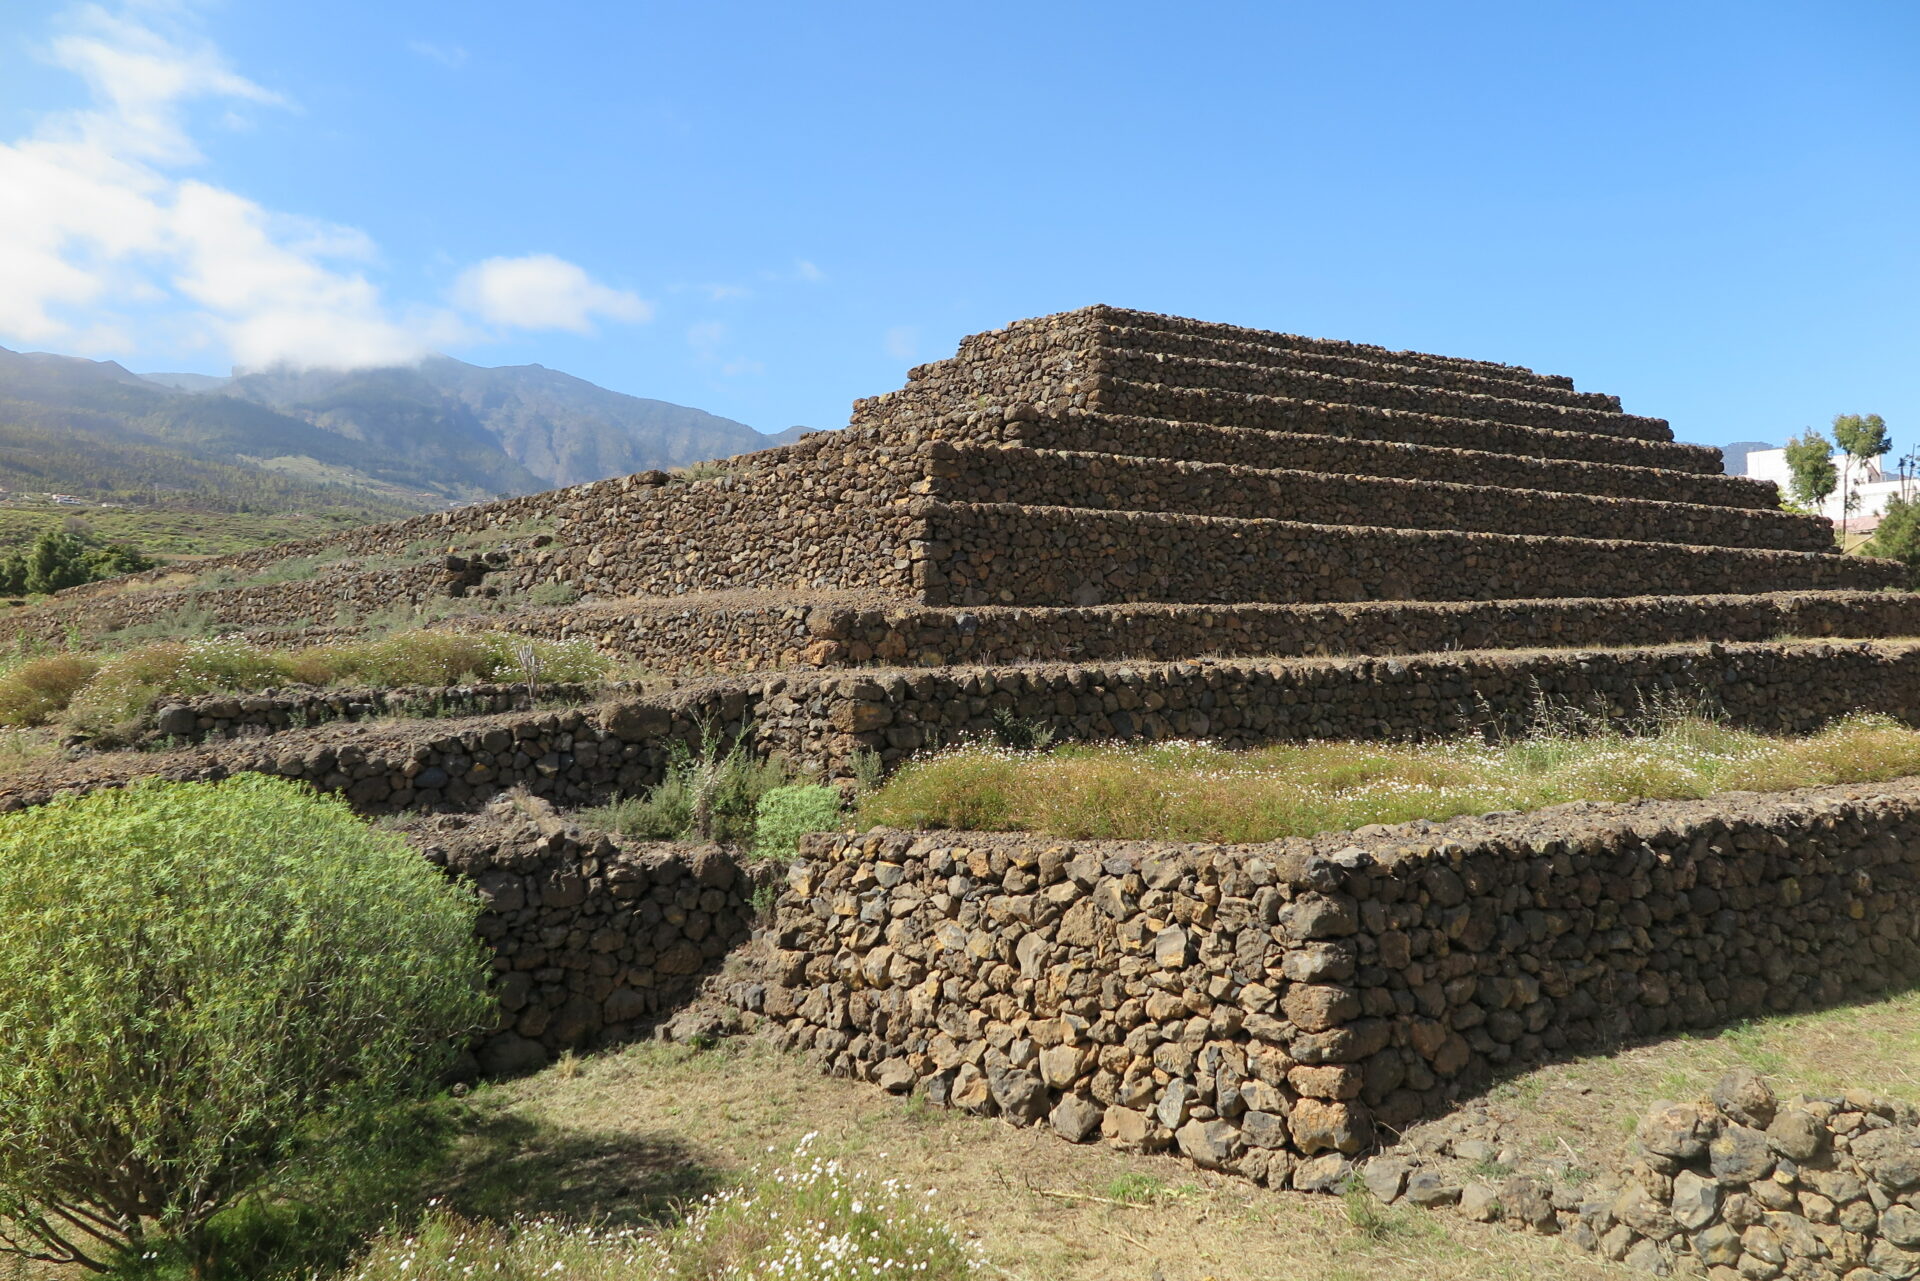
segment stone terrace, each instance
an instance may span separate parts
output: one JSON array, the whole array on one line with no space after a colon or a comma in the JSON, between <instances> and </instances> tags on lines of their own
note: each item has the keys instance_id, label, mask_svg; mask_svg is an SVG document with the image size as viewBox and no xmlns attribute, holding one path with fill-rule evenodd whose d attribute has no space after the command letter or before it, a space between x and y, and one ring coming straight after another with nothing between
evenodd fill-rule
<instances>
[{"instance_id":1,"label":"stone terrace","mask_svg":"<svg viewBox=\"0 0 1920 1281\"><path fill-rule=\"evenodd\" d=\"M430 608L440 594L496 597L504 607L447 623L586 637L602 649L661 671L703 673L787 668L1412 654L1442 650L1764 642L1781 636L1875 638L1916 635L1920 618L1897 564L1838 554L1825 521L1780 510L1773 485L1721 474L1717 450L1676 443L1664 420L1624 413L1618 400L1521 367L1312 339L1096 305L965 338L954 357L912 369L904 389L855 403L850 428L730 460L698 479L651 472L411 521L391 529L388 547L483 546L488 553L376 567L384 532L363 529L337 539L337 554L366 558L285 580L175 589L151 575L140 591L96 587L2 621L0 631L55 637L72 620L129 628L187 607L275 640L321 625L342 602L363 612L384 599ZM570 606L530 608L530 594L563 586L582 598ZM226 559L257 576L271 552ZM286 550L324 561L325 541Z\"/></svg>"}]
</instances>

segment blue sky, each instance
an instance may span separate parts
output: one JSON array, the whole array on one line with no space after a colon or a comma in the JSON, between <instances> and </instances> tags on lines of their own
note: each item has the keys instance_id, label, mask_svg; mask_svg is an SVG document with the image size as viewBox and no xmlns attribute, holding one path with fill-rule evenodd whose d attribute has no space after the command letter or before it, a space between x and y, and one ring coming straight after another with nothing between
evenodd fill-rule
<instances>
[{"instance_id":1,"label":"blue sky","mask_svg":"<svg viewBox=\"0 0 1920 1281\"><path fill-rule=\"evenodd\" d=\"M1883 413L1903 450L1920 437L1920 7L1907 0L1788 3L1245 3L697 4L141 3L94 6L11 0L0 50L0 344L115 358L135 368L224 372L233 361L374 362L433 347L482 364L541 362L620 390L696 405L766 429L843 424L850 399L898 387L909 365L947 355L962 334L1098 301L1323 336L1526 364L1623 397L1629 410L1670 418L1684 440L1773 440L1844 411Z\"/></svg>"}]
</instances>

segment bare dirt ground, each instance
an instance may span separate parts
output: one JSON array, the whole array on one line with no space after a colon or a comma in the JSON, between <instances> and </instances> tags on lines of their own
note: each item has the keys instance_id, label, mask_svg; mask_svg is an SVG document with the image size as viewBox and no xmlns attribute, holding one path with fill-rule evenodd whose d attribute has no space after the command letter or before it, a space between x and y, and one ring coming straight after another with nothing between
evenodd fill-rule
<instances>
[{"instance_id":1,"label":"bare dirt ground","mask_svg":"<svg viewBox=\"0 0 1920 1281\"><path fill-rule=\"evenodd\" d=\"M1030 1281L1131 1278L1141 1281L1333 1281L1446 1277L1459 1281L1620 1277L1630 1274L1554 1239L1414 1209L1353 1207L1338 1197L1272 1192L1165 1157L1129 1156L1098 1145L1071 1146L1044 1128L1018 1129L884 1094L870 1085L821 1077L803 1060L749 1037L703 1049L651 1044L559 1064L532 1078L483 1088L474 1097L474 1126L446 1189L451 1200L481 1211L553 1212L625 1223L648 1222L757 1164L776 1162L807 1134L854 1169L940 1190L935 1203L982 1245L993 1274ZM1573 1170L1600 1172L1623 1158L1636 1121L1654 1100L1692 1098L1737 1063L1762 1071L1782 1093L1839 1094L1850 1087L1920 1101L1920 993L1832 1011L1768 1020L1537 1069L1502 1082L1468 1109L1497 1118L1503 1142L1533 1154L1569 1154Z\"/></svg>"}]
</instances>

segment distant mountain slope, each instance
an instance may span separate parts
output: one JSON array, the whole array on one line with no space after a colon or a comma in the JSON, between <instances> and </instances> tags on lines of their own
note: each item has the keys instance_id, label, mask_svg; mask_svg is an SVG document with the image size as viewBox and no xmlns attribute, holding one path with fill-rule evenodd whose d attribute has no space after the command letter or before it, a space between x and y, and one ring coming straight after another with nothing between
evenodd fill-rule
<instances>
[{"instance_id":1,"label":"distant mountain slope","mask_svg":"<svg viewBox=\"0 0 1920 1281\"><path fill-rule=\"evenodd\" d=\"M418 366L349 371L258 371L230 379L176 373L139 376L112 362L0 349L0 488L74 493L119 501L172 502L218 510L363 506L382 515L566 485L764 448L775 442L742 424L687 407L615 393L542 366L485 369L440 356Z\"/></svg>"},{"instance_id":2,"label":"distant mountain slope","mask_svg":"<svg viewBox=\"0 0 1920 1281\"><path fill-rule=\"evenodd\" d=\"M749 426L693 408L613 392L581 379L537 365L483 368L445 357L432 357L415 366L344 372L271 370L236 376L222 391L306 420L331 431L406 452L424 462L431 459L472 465L481 449L492 446L520 469L520 476L502 468L498 488L516 491L574 484L651 468L663 468L765 448L773 442Z\"/></svg>"}]
</instances>

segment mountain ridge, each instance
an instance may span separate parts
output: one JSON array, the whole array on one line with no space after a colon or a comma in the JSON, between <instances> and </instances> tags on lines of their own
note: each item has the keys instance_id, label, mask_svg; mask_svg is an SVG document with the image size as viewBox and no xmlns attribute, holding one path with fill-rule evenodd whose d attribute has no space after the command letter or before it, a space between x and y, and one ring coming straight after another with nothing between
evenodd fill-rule
<instances>
[{"instance_id":1,"label":"mountain ridge","mask_svg":"<svg viewBox=\"0 0 1920 1281\"><path fill-rule=\"evenodd\" d=\"M171 492L205 499L225 488L261 488L249 501L325 504L359 501L420 511L503 494L526 493L772 447L793 433L765 436L747 425L688 406L616 392L539 365L484 367L437 355L413 365L346 371L253 370L229 378L185 373L137 374L112 361L0 348L0 487L83 491L153 501Z\"/></svg>"}]
</instances>

